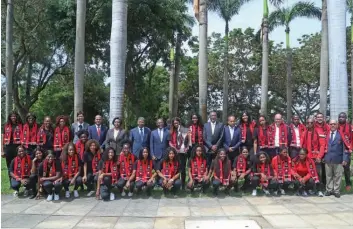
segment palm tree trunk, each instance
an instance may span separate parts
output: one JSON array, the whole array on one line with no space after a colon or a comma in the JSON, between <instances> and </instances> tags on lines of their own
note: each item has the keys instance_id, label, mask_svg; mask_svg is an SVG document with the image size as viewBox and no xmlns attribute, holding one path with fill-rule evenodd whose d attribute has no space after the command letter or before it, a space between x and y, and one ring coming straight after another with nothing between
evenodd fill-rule
<instances>
[{"instance_id":1,"label":"palm tree trunk","mask_svg":"<svg viewBox=\"0 0 353 229\"><path fill-rule=\"evenodd\" d=\"M13 108L13 15L13 2L12 0L8 0L7 2L7 6L6 27L6 78L6 116L7 118Z\"/></svg>"},{"instance_id":2,"label":"palm tree trunk","mask_svg":"<svg viewBox=\"0 0 353 229\"><path fill-rule=\"evenodd\" d=\"M350 20L351 22L351 111L353 114L353 15L352 15Z\"/></svg>"},{"instance_id":3,"label":"palm tree trunk","mask_svg":"<svg viewBox=\"0 0 353 229\"><path fill-rule=\"evenodd\" d=\"M228 99L229 83L228 64L228 55L229 45L228 41L229 27L229 23L230 22L226 21L225 30L225 42L224 61L224 71L223 90L223 109L222 118L224 123L227 123L228 109Z\"/></svg>"},{"instance_id":4,"label":"palm tree trunk","mask_svg":"<svg viewBox=\"0 0 353 229\"><path fill-rule=\"evenodd\" d=\"M203 120L207 122L207 87L208 71L208 67L207 44L207 0L200 0L199 17L199 112L201 115Z\"/></svg>"},{"instance_id":5,"label":"palm tree trunk","mask_svg":"<svg viewBox=\"0 0 353 229\"><path fill-rule=\"evenodd\" d=\"M76 32L75 55L75 67L74 90L74 118L78 112L83 110L83 91L84 77L84 73L85 65L84 67L85 53L85 29L86 7L86 0L77 0L77 9L76 28Z\"/></svg>"},{"instance_id":6,"label":"palm tree trunk","mask_svg":"<svg viewBox=\"0 0 353 229\"><path fill-rule=\"evenodd\" d=\"M330 94L330 118L337 120L338 116L340 112L348 112L348 80L347 71L346 48L346 0L337 0L333 1L328 1L327 4L328 26L329 30L328 32L329 48L329 72Z\"/></svg>"},{"instance_id":7,"label":"palm tree trunk","mask_svg":"<svg viewBox=\"0 0 353 229\"><path fill-rule=\"evenodd\" d=\"M321 47L320 68L320 112L326 116L327 112L327 103L328 81L329 62L328 47L328 30L327 9L327 0L323 0L322 3L322 15L321 22L322 20L321 43Z\"/></svg>"},{"instance_id":8,"label":"palm tree trunk","mask_svg":"<svg viewBox=\"0 0 353 229\"><path fill-rule=\"evenodd\" d=\"M260 114L267 116L268 91L268 64L269 60L268 35L268 4L267 0L263 0L264 13L263 13L262 34L262 68L261 89L261 107Z\"/></svg>"},{"instance_id":9,"label":"palm tree trunk","mask_svg":"<svg viewBox=\"0 0 353 229\"><path fill-rule=\"evenodd\" d=\"M290 41L289 34L290 30L289 27L287 27L285 33L286 31L286 40L287 58L287 83L286 87L287 107L287 120L285 120L289 123L291 119L292 113L292 73L291 69L292 63L292 55L290 45Z\"/></svg>"},{"instance_id":10,"label":"palm tree trunk","mask_svg":"<svg viewBox=\"0 0 353 229\"><path fill-rule=\"evenodd\" d=\"M122 109L124 97L125 77L126 50L127 48L127 9L128 5L127 0L112 0L112 26L111 30L110 53L110 58L111 62L110 71L111 78L110 85L110 124L115 117L122 117L123 113L123 109Z\"/></svg>"},{"instance_id":11,"label":"palm tree trunk","mask_svg":"<svg viewBox=\"0 0 353 229\"><path fill-rule=\"evenodd\" d=\"M174 87L175 82L175 78L174 55L174 46L172 43L172 47L170 53L170 59L171 63L170 70L169 90L169 119L171 120L175 117L174 114L174 103L175 85Z\"/></svg>"},{"instance_id":12,"label":"palm tree trunk","mask_svg":"<svg viewBox=\"0 0 353 229\"><path fill-rule=\"evenodd\" d=\"M178 99L179 95L178 90L179 77L180 73L181 55L182 37L182 34L178 32L177 34L176 43L174 67L174 88L173 105L174 103L173 110L173 116L176 117L178 116Z\"/></svg>"}]
</instances>

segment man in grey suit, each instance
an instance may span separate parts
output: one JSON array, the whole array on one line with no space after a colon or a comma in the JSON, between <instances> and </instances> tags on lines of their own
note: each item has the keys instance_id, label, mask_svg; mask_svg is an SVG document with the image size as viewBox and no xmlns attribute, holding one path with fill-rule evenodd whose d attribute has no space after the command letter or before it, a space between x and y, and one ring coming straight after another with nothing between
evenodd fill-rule
<instances>
[{"instance_id":1,"label":"man in grey suit","mask_svg":"<svg viewBox=\"0 0 353 229\"><path fill-rule=\"evenodd\" d=\"M71 130L71 136L73 136L73 143L76 144L76 143L79 139L77 135L76 136L77 132L78 132L82 130L88 130L89 124L85 122L84 121L84 113L81 111L80 110L77 114L77 122L72 123L70 130Z\"/></svg>"},{"instance_id":2,"label":"man in grey suit","mask_svg":"<svg viewBox=\"0 0 353 229\"><path fill-rule=\"evenodd\" d=\"M343 139L338 130L337 132L338 125L336 120L330 120L330 131L327 137L327 145L326 152L324 157L326 176L326 191L324 195L329 196L333 194L336 198L340 198L340 190L342 178L344 170L343 166L347 165L349 158L349 152L345 152L344 143Z\"/></svg>"},{"instance_id":3,"label":"man in grey suit","mask_svg":"<svg viewBox=\"0 0 353 229\"><path fill-rule=\"evenodd\" d=\"M164 154L168 145L168 139L169 132L164 126L164 120L161 118L157 120L157 129L156 129L151 132L150 141L150 149L152 158L155 162L156 164L160 162L161 159L163 159Z\"/></svg>"},{"instance_id":4,"label":"man in grey suit","mask_svg":"<svg viewBox=\"0 0 353 229\"><path fill-rule=\"evenodd\" d=\"M141 148L145 147L149 147L150 139L150 132L151 132L149 128L144 126L145 124L145 120L143 117L139 117L138 120L138 126L130 131L130 135L129 138L132 143L132 150L134 155L138 158Z\"/></svg>"},{"instance_id":5,"label":"man in grey suit","mask_svg":"<svg viewBox=\"0 0 353 229\"><path fill-rule=\"evenodd\" d=\"M203 134L204 144L206 148L207 152L207 163L208 167L210 167L212 160L216 157L216 153L218 149L222 146L223 140L224 125L220 122L217 121L217 114L215 111L211 111L213 112L210 112L210 122L205 123L204 125Z\"/></svg>"}]
</instances>

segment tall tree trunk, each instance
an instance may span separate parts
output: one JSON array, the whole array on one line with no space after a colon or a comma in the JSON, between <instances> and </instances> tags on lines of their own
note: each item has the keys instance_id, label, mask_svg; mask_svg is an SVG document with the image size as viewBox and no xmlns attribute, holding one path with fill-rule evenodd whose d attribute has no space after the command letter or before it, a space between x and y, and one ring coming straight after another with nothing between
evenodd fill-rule
<instances>
[{"instance_id":1,"label":"tall tree trunk","mask_svg":"<svg viewBox=\"0 0 353 229\"><path fill-rule=\"evenodd\" d=\"M353 15L351 15L351 20L350 18L351 24L351 48L350 46L351 50L351 110L352 114L351 119L353 118Z\"/></svg>"},{"instance_id":2,"label":"tall tree trunk","mask_svg":"<svg viewBox=\"0 0 353 229\"><path fill-rule=\"evenodd\" d=\"M174 114L174 103L175 85L174 87L175 81L175 68L174 64L176 63L174 61L175 57L174 50L174 46L173 43L170 52L170 59L171 63L170 70L169 90L169 119L171 120L175 117ZM173 42L174 44L174 41Z\"/></svg>"},{"instance_id":3,"label":"tall tree trunk","mask_svg":"<svg viewBox=\"0 0 353 229\"><path fill-rule=\"evenodd\" d=\"M6 27L6 59L5 63L6 67L6 118L10 114L13 109L13 15L13 2L12 0L8 0L7 2L7 6Z\"/></svg>"},{"instance_id":4,"label":"tall tree trunk","mask_svg":"<svg viewBox=\"0 0 353 229\"><path fill-rule=\"evenodd\" d=\"M348 112L348 80L347 71L346 48L346 0L337 0L333 1L328 1L327 4L328 26L329 30L328 32L329 48L329 72L330 94L330 118L337 120L338 116L340 112Z\"/></svg>"},{"instance_id":5,"label":"tall tree trunk","mask_svg":"<svg viewBox=\"0 0 353 229\"><path fill-rule=\"evenodd\" d=\"M180 67L181 61L181 54L182 38L182 34L178 32L177 34L176 43L175 55L174 66L174 88L173 105L174 103L173 112L173 116L176 117L178 116L178 102L179 92L178 88L180 72L181 65Z\"/></svg>"},{"instance_id":6,"label":"tall tree trunk","mask_svg":"<svg viewBox=\"0 0 353 229\"><path fill-rule=\"evenodd\" d=\"M207 0L200 0L199 4L200 8L199 13L199 113L201 114L203 121L207 121L207 89L208 71L208 67L207 44Z\"/></svg>"},{"instance_id":7,"label":"tall tree trunk","mask_svg":"<svg viewBox=\"0 0 353 229\"><path fill-rule=\"evenodd\" d=\"M260 114L267 116L268 91L268 73L269 75L268 68L269 57L268 30L268 4L267 0L263 0L264 13L263 13L262 34L262 68L261 89L261 107Z\"/></svg>"},{"instance_id":8,"label":"tall tree trunk","mask_svg":"<svg viewBox=\"0 0 353 229\"><path fill-rule=\"evenodd\" d=\"M285 33L286 31L286 40L287 58L287 77L286 88L287 106L287 120L285 120L289 123L291 119L292 113L292 68L291 70L292 64L292 55L290 45L290 41L289 34L290 30L289 27L287 27Z\"/></svg>"},{"instance_id":9,"label":"tall tree trunk","mask_svg":"<svg viewBox=\"0 0 353 229\"><path fill-rule=\"evenodd\" d=\"M83 111L83 95L84 75L85 65L84 67L85 53L85 29L86 7L86 0L77 0L76 28L75 56L75 67L74 90L74 118L79 111Z\"/></svg>"},{"instance_id":10,"label":"tall tree trunk","mask_svg":"<svg viewBox=\"0 0 353 229\"><path fill-rule=\"evenodd\" d=\"M320 68L320 111L326 118L327 110L327 103L328 81L329 62L328 43L328 30L327 9L327 0L323 0L322 3L322 15L321 19L322 23L321 40L321 47Z\"/></svg>"},{"instance_id":11,"label":"tall tree trunk","mask_svg":"<svg viewBox=\"0 0 353 229\"><path fill-rule=\"evenodd\" d=\"M229 23L230 22L226 21L225 30L225 41L224 60L224 70L223 89L223 107L222 118L224 123L227 123L228 109L228 99L229 83L228 64L228 56L229 44L228 40L229 28Z\"/></svg>"},{"instance_id":12,"label":"tall tree trunk","mask_svg":"<svg viewBox=\"0 0 353 229\"><path fill-rule=\"evenodd\" d=\"M127 0L112 0L112 26L111 30L110 53L110 58L111 62L110 71L111 78L110 83L110 126L115 116L116 117L122 117L123 113L124 90L125 84L125 70L127 42L127 9L128 5Z\"/></svg>"}]
</instances>

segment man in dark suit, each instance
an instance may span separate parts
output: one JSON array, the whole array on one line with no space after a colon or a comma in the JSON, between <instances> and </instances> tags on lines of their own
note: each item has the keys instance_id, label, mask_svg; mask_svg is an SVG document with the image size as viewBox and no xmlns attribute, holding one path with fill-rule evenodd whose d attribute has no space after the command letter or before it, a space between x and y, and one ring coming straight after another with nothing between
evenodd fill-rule
<instances>
[{"instance_id":1,"label":"man in dark suit","mask_svg":"<svg viewBox=\"0 0 353 229\"><path fill-rule=\"evenodd\" d=\"M84 121L84 113L81 111L80 110L77 114L77 122L72 123L70 130L71 130L71 136L73 136L73 143L76 144L76 143L79 139L77 135L76 136L77 132L78 132L82 130L88 130L89 126L89 124L85 122Z\"/></svg>"},{"instance_id":2,"label":"man in dark suit","mask_svg":"<svg viewBox=\"0 0 353 229\"><path fill-rule=\"evenodd\" d=\"M208 122L204 125L203 134L204 144L207 150L207 163L208 167L210 167L212 160L216 157L216 153L217 151L222 145L224 129L224 125L221 123L217 121L217 113L213 110L210 114L210 122Z\"/></svg>"},{"instance_id":3,"label":"man in dark suit","mask_svg":"<svg viewBox=\"0 0 353 229\"><path fill-rule=\"evenodd\" d=\"M165 128L164 127L164 120L160 118L161 119L158 119L156 124L158 128L154 130L151 132L150 141L150 149L152 158L156 163L156 164L160 162L161 159L163 159L164 154L168 145L168 137L169 131Z\"/></svg>"},{"instance_id":4,"label":"man in dark suit","mask_svg":"<svg viewBox=\"0 0 353 229\"><path fill-rule=\"evenodd\" d=\"M344 143L343 139L339 131L337 131L338 125L336 120L330 120L330 131L327 137L327 145L326 152L324 158L325 163L326 179L326 191L324 195L329 196L333 194L336 198L340 198L340 190L342 178L344 170L343 166L347 165L349 158L349 152L345 152Z\"/></svg>"},{"instance_id":5,"label":"man in dark suit","mask_svg":"<svg viewBox=\"0 0 353 229\"><path fill-rule=\"evenodd\" d=\"M88 130L89 134L89 139L93 139L97 140L102 148L104 148L104 144L103 144L106 138L106 135L108 128L100 123L102 123L102 116L100 115L96 115L95 118L95 124L90 126L89 126Z\"/></svg>"},{"instance_id":6,"label":"man in dark suit","mask_svg":"<svg viewBox=\"0 0 353 229\"><path fill-rule=\"evenodd\" d=\"M130 131L130 140L132 143L132 148L133 154L137 157L139 156L139 152L142 147L149 147L150 140L150 134L151 130L147 127L143 126L145 125L145 120L143 117L139 117L138 120L138 126Z\"/></svg>"},{"instance_id":7,"label":"man in dark suit","mask_svg":"<svg viewBox=\"0 0 353 229\"><path fill-rule=\"evenodd\" d=\"M236 120L235 116L229 116L228 119L228 126L225 126L223 135L224 137L224 141L223 145L228 154L228 156L231 161L231 165L233 165L233 164L235 157L239 155L239 148L242 143L241 134L240 128L235 125L236 124Z\"/></svg>"}]
</instances>

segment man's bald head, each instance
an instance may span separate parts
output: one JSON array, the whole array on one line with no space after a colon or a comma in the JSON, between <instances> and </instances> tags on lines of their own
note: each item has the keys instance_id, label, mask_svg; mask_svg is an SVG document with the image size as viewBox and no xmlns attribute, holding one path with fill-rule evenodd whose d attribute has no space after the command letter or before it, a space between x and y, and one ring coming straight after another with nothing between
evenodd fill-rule
<instances>
[{"instance_id":1,"label":"man's bald head","mask_svg":"<svg viewBox=\"0 0 353 229\"><path fill-rule=\"evenodd\" d=\"M276 113L274 120L276 125L278 126L283 122L282 115L278 113L277 115Z\"/></svg>"}]
</instances>

